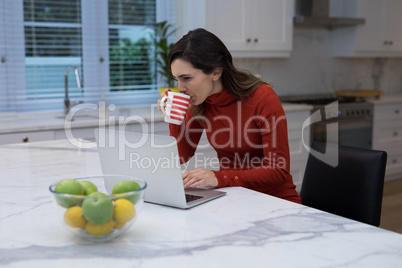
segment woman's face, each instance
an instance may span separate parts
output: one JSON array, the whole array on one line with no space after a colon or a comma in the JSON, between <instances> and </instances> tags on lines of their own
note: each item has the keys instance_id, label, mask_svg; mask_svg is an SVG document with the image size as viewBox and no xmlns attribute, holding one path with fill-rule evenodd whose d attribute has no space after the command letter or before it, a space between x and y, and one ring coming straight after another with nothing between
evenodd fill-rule
<instances>
[{"instance_id":1,"label":"woman's face","mask_svg":"<svg viewBox=\"0 0 402 268\"><path fill-rule=\"evenodd\" d=\"M210 74L205 74L202 70L194 68L190 62L180 59L175 59L171 64L171 69L173 76L177 78L178 83L178 87L180 92L185 94L191 96L192 104L194 105L198 105L204 102L207 97L213 94L218 93L222 91L222 86L220 78L221 76L222 70L218 68Z\"/></svg>"}]
</instances>

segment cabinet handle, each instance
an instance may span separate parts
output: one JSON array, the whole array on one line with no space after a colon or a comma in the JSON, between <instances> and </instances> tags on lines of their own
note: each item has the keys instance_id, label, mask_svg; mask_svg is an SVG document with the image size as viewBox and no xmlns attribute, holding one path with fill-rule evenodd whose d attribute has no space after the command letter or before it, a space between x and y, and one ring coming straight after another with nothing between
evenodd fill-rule
<instances>
[{"instance_id":1,"label":"cabinet handle","mask_svg":"<svg viewBox=\"0 0 402 268\"><path fill-rule=\"evenodd\" d=\"M395 109L395 114L399 114L400 112L400 110L398 108L396 111Z\"/></svg>"},{"instance_id":2,"label":"cabinet handle","mask_svg":"<svg viewBox=\"0 0 402 268\"><path fill-rule=\"evenodd\" d=\"M26 137L23 137L22 141L25 143L29 141L29 138L25 136Z\"/></svg>"},{"instance_id":3,"label":"cabinet handle","mask_svg":"<svg viewBox=\"0 0 402 268\"><path fill-rule=\"evenodd\" d=\"M389 45L393 45L393 41L389 41Z\"/></svg>"},{"instance_id":4,"label":"cabinet handle","mask_svg":"<svg viewBox=\"0 0 402 268\"><path fill-rule=\"evenodd\" d=\"M2 56L1 59L1 63L5 63L6 61L6 57Z\"/></svg>"},{"instance_id":5,"label":"cabinet handle","mask_svg":"<svg viewBox=\"0 0 402 268\"><path fill-rule=\"evenodd\" d=\"M254 41L256 44L258 42L258 38L255 38Z\"/></svg>"},{"instance_id":6,"label":"cabinet handle","mask_svg":"<svg viewBox=\"0 0 402 268\"><path fill-rule=\"evenodd\" d=\"M396 130L393 134L394 136L398 136L398 132Z\"/></svg>"},{"instance_id":7,"label":"cabinet handle","mask_svg":"<svg viewBox=\"0 0 402 268\"><path fill-rule=\"evenodd\" d=\"M249 43L251 42L251 38L249 38L246 40L248 44Z\"/></svg>"},{"instance_id":8,"label":"cabinet handle","mask_svg":"<svg viewBox=\"0 0 402 268\"><path fill-rule=\"evenodd\" d=\"M394 158L392 161L393 164L396 164L397 162L396 158L395 160Z\"/></svg>"},{"instance_id":9,"label":"cabinet handle","mask_svg":"<svg viewBox=\"0 0 402 268\"><path fill-rule=\"evenodd\" d=\"M383 43L384 45L388 45L388 41L384 41Z\"/></svg>"}]
</instances>

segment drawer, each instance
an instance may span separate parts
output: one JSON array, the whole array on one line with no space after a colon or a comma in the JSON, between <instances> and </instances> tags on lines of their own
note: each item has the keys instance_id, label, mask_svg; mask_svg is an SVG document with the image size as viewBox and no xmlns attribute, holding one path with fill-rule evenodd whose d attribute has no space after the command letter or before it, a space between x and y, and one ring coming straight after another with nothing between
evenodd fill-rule
<instances>
[{"instance_id":1,"label":"drawer","mask_svg":"<svg viewBox=\"0 0 402 268\"><path fill-rule=\"evenodd\" d=\"M308 153L304 146L302 139L302 135L301 129L296 129L298 130L288 130L288 134L289 148L291 158L305 158L308 154ZM304 141L307 146L311 145L310 144L310 130L311 129L307 128L304 131Z\"/></svg>"},{"instance_id":2,"label":"drawer","mask_svg":"<svg viewBox=\"0 0 402 268\"><path fill-rule=\"evenodd\" d=\"M397 119L402 120L402 103L393 103L395 104L379 105L375 105L374 108L374 120L381 119L387 119L392 120Z\"/></svg>"},{"instance_id":3,"label":"drawer","mask_svg":"<svg viewBox=\"0 0 402 268\"><path fill-rule=\"evenodd\" d=\"M130 124L125 126L123 125L119 126L123 132L123 130L134 132L138 132L143 133L141 132L147 133L151 133L163 135L169 135L169 124L164 122L160 122L154 123L148 122L143 125L139 124ZM118 129L117 126L116 129Z\"/></svg>"},{"instance_id":4,"label":"drawer","mask_svg":"<svg viewBox=\"0 0 402 268\"><path fill-rule=\"evenodd\" d=\"M52 131L40 131L36 132L24 132L5 134L1 134L0 137L0 144L22 143L41 141L53 140L54 138L54 132Z\"/></svg>"},{"instance_id":5,"label":"drawer","mask_svg":"<svg viewBox=\"0 0 402 268\"><path fill-rule=\"evenodd\" d=\"M402 148L402 119L400 122L398 121L391 122L387 121L381 123L375 124L374 123L373 142L373 148L376 149L380 149L394 145L397 146L399 145L399 148Z\"/></svg>"},{"instance_id":6,"label":"drawer","mask_svg":"<svg viewBox=\"0 0 402 268\"><path fill-rule=\"evenodd\" d=\"M288 130L292 130L296 129L301 130L303 125L303 124L311 114L311 112L309 111L302 111L300 112L290 112L286 113L287 125Z\"/></svg>"},{"instance_id":7,"label":"drawer","mask_svg":"<svg viewBox=\"0 0 402 268\"><path fill-rule=\"evenodd\" d=\"M73 137L77 139L79 138L89 140L95 140L95 136L94 132L95 128L72 128L70 133L66 134L65 130L61 130L55 131L55 136L54 134L56 140L59 139L66 139L68 134L69 135L72 134Z\"/></svg>"},{"instance_id":8,"label":"drawer","mask_svg":"<svg viewBox=\"0 0 402 268\"><path fill-rule=\"evenodd\" d=\"M402 152L390 152L388 155L387 162L386 173L386 177L398 175L400 178L402 175Z\"/></svg>"}]
</instances>

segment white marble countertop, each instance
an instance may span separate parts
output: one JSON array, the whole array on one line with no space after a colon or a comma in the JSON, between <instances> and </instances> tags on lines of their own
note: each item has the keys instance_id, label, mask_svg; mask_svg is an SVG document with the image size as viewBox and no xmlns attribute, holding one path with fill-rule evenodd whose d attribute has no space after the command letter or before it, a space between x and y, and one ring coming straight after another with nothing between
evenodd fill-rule
<instances>
[{"instance_id":1,"label":"white marble countertop","mask_svg":"<svg viewBox=\"0 0 402 268\"><path fill-rule=\"evenodd\" d=\"M75 148L66 140L53 141L6 145L0 146L0 266L5 267L98 267L294 267L400 267L402 262L402 235L379 228L374 227L242 188L224 188L226 196L187 210L183 210L146 203L137 222L124 235L105 243L97 243L89 242L77 237L62 226L54 214L54 208L48 188L51 183L61 179L102 174L96 149Z\"/></svg>"},{"instance_id":2,"label":"white marble countertop","mask_svg":"<svg viewBox=\"0 0 402 268\"><path fill-rule=\"evenodd\" d=\"M146 106L123 107L114 109L109 107L95 110L90 108L85 108L85 107L72 116L71 127L76 128L98 127L117 123L121 120L128 120L134 116L132 123L134 124L137 122L135 116L137 116L143 119L147 122L156 122L163 121L163 116L161 112L157 110L157 105L148 105ZM35 131L58 130L63 130L66 124L62 112L39 112L37 113L22 113L0 114L0 134ZM283 103L284 112L294 112L311 110L312 106L300 104Z\"/></svg>"}]
</instances>

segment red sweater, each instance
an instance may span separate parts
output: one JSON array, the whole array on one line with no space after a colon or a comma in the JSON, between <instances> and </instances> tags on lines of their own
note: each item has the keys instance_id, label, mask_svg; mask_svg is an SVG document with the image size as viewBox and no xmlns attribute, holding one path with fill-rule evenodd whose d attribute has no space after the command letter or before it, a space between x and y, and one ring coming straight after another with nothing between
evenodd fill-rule
<instances>
[{"instance_id":1,"label":"red sweater","mask_svg":"<svg viewBox=\"0 0 402 268\"><path fill-rule=\"evenodd\" d=\"M270 86L260 85L256 91L249 97L240 101L226 90L208 97L205 102L205 117L202 124L187 112L185 121L181 126L170 124L170 135L176 137L178 144L178 148L182 163L187 162L194 154L204 128L210 144L216 150L220 166L220 171L213 171L218 181L218 187L235 186L240 186L295 202L301 203L301 199L295 189L289 169L289 151L287 131L287 123L284 111L277 96Z\"/></svg>"}]
</instances>

